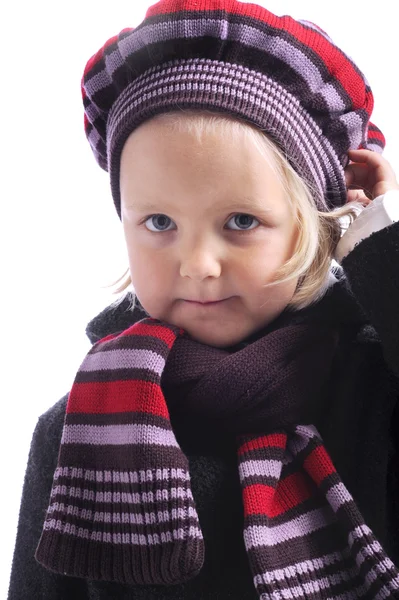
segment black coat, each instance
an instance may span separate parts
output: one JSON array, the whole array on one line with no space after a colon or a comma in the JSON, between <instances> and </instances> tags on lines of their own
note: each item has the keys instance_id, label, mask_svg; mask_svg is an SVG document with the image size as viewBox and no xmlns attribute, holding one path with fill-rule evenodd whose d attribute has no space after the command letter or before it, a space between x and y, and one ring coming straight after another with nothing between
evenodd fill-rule
<instances>
[{"instance_id":1,"label":"black coat","mask_svg":"<svg viewBox=\"0 0 399 600\"><path fill-rule=\"evenodd\" d=\"M357 503L367 524L373 531L395 564L399 566L399 413L398 409L399 389L399 222L374 233L358 244L343 261L337 280L320 302L307 309L315 318L338 321L342 326L341 340L334 361L330 379L324 389L326 409L323 421L317 424L326 446L342 479ZM257 599L243 541L243 510L234 439L204 435L203 430L188 429L183 423L173 422L176 438L189 460L192 489L205 542L205 563L199 575L185 584L170 586L129 586L106 582L95 582L51 573L35 561L34 553L40 537L46 513L60 443L67 400L67 395L39 418L32 441L24 484L8 600L35 600L166 599ZM127 298L120 306L107 308L89 323L87 333L92 342L123 329L147 315L138 308L133 313L125 310L129 303ZM300 320L303 311L290 317L285 311L270 327L274 328L285 319Z\"/></svg>"}]
</instances>

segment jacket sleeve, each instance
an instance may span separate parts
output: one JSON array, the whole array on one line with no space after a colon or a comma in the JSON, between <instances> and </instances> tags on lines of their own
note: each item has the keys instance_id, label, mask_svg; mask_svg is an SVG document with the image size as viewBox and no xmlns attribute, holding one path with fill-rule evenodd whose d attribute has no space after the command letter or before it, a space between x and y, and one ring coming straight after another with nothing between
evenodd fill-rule
<instances>
[{"instance_id":1,"label":"jacket sleeve","mask_svg":"<svg viewBox=\"0 0 399 600\"><path fill-rule=\"evenodd\" d=\"M50 409L39 418L33 434L23 486L16 540L14 551L8 596L8 600L71 600L87 600L86 584L84 580L55 574L43 568L33 557L40 538L49 500L54 472L57 465L58 452L62 433L67 397L66 395Z\"/></svg>"},{"instance_id":2,"label":"jacket sleeve","mask_svg":"<svg viewBox=\"0 0 399 600\"><path fill-rule=\"evenodd\" d=\"M366 238L355 244L354 248L343 258L341 265L346 277L351 292L380 337L386 362L394 374L399 378L399 221L373 232Z\"/></svg>"}]
</instances>

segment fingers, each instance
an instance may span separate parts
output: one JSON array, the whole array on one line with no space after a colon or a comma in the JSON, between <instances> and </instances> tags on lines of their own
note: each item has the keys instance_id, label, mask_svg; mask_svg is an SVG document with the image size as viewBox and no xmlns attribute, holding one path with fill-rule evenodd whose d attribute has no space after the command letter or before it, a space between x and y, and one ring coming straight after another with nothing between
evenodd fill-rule
<instances>
[{"instance_id":1,"label":"fingers","mask_svg":"<svg viewBox=\"0 0 399 600\"><path fill-rule=\"evenodd\" d=\"M351 160L354 160L354 162L361 162L366 163L370 166L377 167L383 162L389 165L388 161L380 154L369 150L361 149L355 149L347 151ZM353 159L351 158L353 155Z\"/></svg>"},{"instance_id":2,"label":"fingers","mask_svg":"<svg viewBox=\"0 0 399 600\"><path fill-rule=\"evenodd\" d=\"M353 202L356 201L361 203L364 207L368 205L372 200L366 196L363 190L359 190L351 189L353 190L348 190L347 195L347 203Z\"/></svg>"},{"instance_id":3,"label":"fingers","mask_svg":"<svg viewBox=\"0 0 399 600\"><path fill-rule=\"evenodd\" d=\"M377 177L385 180L393 182L396 181L396 175L390 163L380 154L373 151L361 149L362 150L349 150L348 155L351 161L354 161L347 168L353 167L353 163L356 163L356 168L361 164L365 165L369 172L374 171Z\"/></svg>"},{"instance_id":4,"label":"fingers","mask_svg":"<svg viewBox=\"0 0 399 600\"><path fill-rule=\"evenodd\" d=\"M347 186L354 185L358 185L362 187L366 186L368 182L369 172L369 168L366 164L356 163L351 163L346 167L345 172L345 178Z\"/></svg>"},{"instance_id":5,"label":"fingers","mask_svg":"<svg viewBox=\"0 0 399 600\"><path fill-rule=\"evenodd\" d=\"M383 194L391 189L399 189L399 185L397 181L395 172L388 161L378 153L368 150L351 150L347 153L351 161L344 171L346 185L349 191L352 188L358 188L364 192L362 195L356 194L347 194L353 199L362 198L372 199Z\"/></svg>"}]
</instances>

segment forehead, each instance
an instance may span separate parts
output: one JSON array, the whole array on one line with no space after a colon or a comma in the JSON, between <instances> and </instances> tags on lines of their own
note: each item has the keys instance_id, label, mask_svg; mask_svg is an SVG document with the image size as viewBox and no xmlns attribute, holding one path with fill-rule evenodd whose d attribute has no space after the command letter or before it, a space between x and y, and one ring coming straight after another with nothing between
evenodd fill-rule
<instances>
[{"instance_id":1,"label":"forehead","mask_svg":"<svg viewBox=\"0 0 399 600\"><path fill-rule=\"evenodd\" d=\"M209 210L213 212L259 212L259 216L269 216L273 214L281 218L292 212L293 206L282 174L281 163L277 163L272 151L265 145L254 143L253 138L245 136L239 127L230 138L231 130L221 127L205 128L199 137L192 123L189 128L175 126L161 120L152 119L139 126L128 138L122 153L120 182L122 205L129 210L152 213L174 211L173 215L182 214L189 208L191 215Z\"/></svg>"},{"instance_id":2,"label":"forehead","mask_svg":"<svg viewBox=\"0 0 399 600\"><path fill-rule=\"evenodd\" d=\"M158 185L161 177L165 185L183 185L195 181L196 188L200 187L202 192L208 187L210 192L216 187L228 190L239 186L244 188L253 189L258 185L263 188L282 184L281 172L271 152L255 143L241 132L241 138L237 138L236 134L231 138L225 136L230 132L218 128L204 130L200 137L191 129L181 131L162 122L148 121L143 124L129 136L122 151L121 162L121 178L133 180L136 185L150 189L154 185Z\"/></svg>"},{"instance_id":3,"label":"forehead","mask_svg":"<svg viewBox=\"0 0 399 600\"><path fill-rule=\"evenodd\" d=\"M175 155L181 152L184 157L191 154L197 159L206 157L213 153L215 159L230 161L240 160L245 156L251 157L247 166L251 166L256 156L274 170L279 162L270 147L276 148L272 140L254 126L249 124L244 125L228 121L213 122L205 119L198 121L188 118L180 118L174 114L171 121L162 119L162 117L170 117L169 113L164 113L141 124L130 134L125 143L122 154L132 154L136 152L150 150L154 153L153 159L159 159L165 149L169 150L164 157L166 159L171 153Z\"/></svg>"}]
</instances>

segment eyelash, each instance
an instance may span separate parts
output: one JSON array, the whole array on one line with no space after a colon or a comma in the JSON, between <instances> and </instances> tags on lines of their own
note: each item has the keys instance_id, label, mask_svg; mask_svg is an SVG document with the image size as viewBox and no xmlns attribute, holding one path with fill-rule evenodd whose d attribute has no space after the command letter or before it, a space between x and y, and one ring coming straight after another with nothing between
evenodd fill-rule
<instances>
[{"instance_id":1,"label":"eyelash","mask_svg":"<svg viewBox=\"0 0 399 600\"><path fill-rule=\"evenodd\" d=\"M249 214L245 213L238 213L231 216L228 221L239 216L245 216L250 218L256 221L260 224L259 220ZM170 218L165 215L161 213L150 215L148 216L141 222L145 224L149 220L155 217L164 216L172 222ZM230 230L237 233L242 234L246 234L252 231L257 227L250 229L244 229L242 230L236 229ZM152 233L164 233L173 231L169 229L167 230L156 230L158 231L148 230Z\"/></svg>"}]
</instances>

